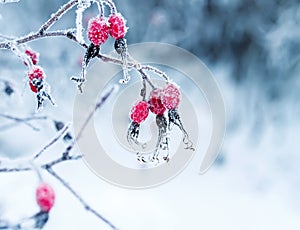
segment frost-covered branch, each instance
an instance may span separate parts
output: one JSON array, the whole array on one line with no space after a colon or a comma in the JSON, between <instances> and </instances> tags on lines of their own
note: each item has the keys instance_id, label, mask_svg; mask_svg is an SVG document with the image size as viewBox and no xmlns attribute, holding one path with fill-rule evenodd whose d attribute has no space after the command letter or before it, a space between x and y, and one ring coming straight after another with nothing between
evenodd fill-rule
<instances>
[{"instance_id":1,"label":"frost-covered branch","mask_svg":"<svg viewBox=\"0 0 300 230\"><path fill-rule=\"evenodd\" d=\"M73 139L71 144L67 146L65 150L61 154L59 158L52 160L46 163L43 163L39 165L34 161L45 152L49 150L49 148L55 144L65 135L69 128L69 126L59 127L63 124L59 123L60 124L56 123L57 128L60 128L60 133L54 138L37 153L32 159L20 161L5 160L0 158L0 173L24 172L25 171L35 171L38 169L46 170L49 173L61 183L82 205L87 211L91 213L111 227L113 229L117 229L116 226L107 219L93 208L85 202L85 200L59 175L54 171L53 167L64 162L69 162L78 160L82 158L82 154L74 155L70 155L70 151L72 150L75 145L76 141L80 139L87 125L90 121L96 111L101 108L106 101L112 94L114 90L113 86L106 94L102 96L95 106L94 110L88 115L79 131L79 132L75 139ZM42 216L35 214L33 220L34 220L32 224L35 226L38 221L45 220L40 226L43 227L47 220L39 218ZM20 226L20 230L23 224L21 223L14 225L1 225L1 219L0 222L0 229L10 229L13 227ZM47 213L41 212L45 215ZM27 218L26 220L33 218Z\"/></svg>"}]
</instances>

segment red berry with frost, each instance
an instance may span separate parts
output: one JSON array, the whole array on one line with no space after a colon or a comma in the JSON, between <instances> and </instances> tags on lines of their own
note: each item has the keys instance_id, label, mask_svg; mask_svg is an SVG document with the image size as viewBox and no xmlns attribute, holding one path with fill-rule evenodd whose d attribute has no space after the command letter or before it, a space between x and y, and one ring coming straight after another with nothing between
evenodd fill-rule
<instances>
[{"instance_id":1,"label":"red berry with frost","mask_svg":"<svg viewBox=\"0 0 300 230\"><path fill-rule=\"evenodd\" d=\"M88 39L95 45L100 45L104 43L108 38L109 32L109 27L107 22L105 18L103 17L96 17L98 18L93 18L89 20L88 29L87 31L88 35Z\"/></svg>"},{"instance_id":2,"label":"red berry with frost","mask_svg":"<svg viewBox=\"0 0 300 230\"><path fill-rule=\"evenodd\" d=\"M150 98L148 104L149 102L149 108L151 112L157 115L163 115L166 109L162 102L161 98L162 96L162 90L160 89L155 89L150 92Z\"/></svg>"},{"instance_id":3,"label":"red berry with frost","mask_svg":"<svg viewBox=\"0 0 300 230\"><path fill-rule=\"evenodd\" d=\"M127 31L126 22L126 21L120 13L116 13L118 14L112 14L109 18L108 22L109 22L110 29L109 32L112 37L117 40L122 38L125 37Z\"/></svg>"},{"instance_id":4,"label":"red berry with frost","mask_svg":"<svg viewBox=\"0 0 300 230\"><path fill-rule=\"evenodd\" d=\"M38 53L35 52L35 51L28 49L27 50L26 48L25 53L31 60L33 65L36 65L38 62ZM23 63L26 65L27 67L27 63Z\"/></svg>"},{"instance_id":5,"label":"red berry with frost","mask_svg":"<svg viewBox=\"0 0 300 230\"><path fill-rule=\"evenodd\" d=\"M40 81L42 81L45 77L45 73L44 73L42 68L38 66L33 66L28 72L27 74L29 79L29 84L32 91L36 93L38 92L38 90L37 86L35 82Z\"/></svg>"},{"instance_id":6,"label":"red berry with frost","mask_svg":"<svg viewBox=\"0 0 300 230\"><path fill-rule=\"evenodd\" d=\"M164 104L165 108L169 110L174 109L178 107L181 100L181 94L179 88L174 84L169 84L169 83L164 87L162 97L162 103Z\"/></svg>"},{"instance_id":7,"label":"red berry with frost","mask_svg":"<svg viewBox=\"0 0 300 230\"><path fill-rule=\"evenodd\" d=\"M36 199L37 203L42 211L47 212L49 212L53 206L55 202L55 193L53 189L50 185L45 183L42 183L37 187L36 192Z\"/></svg>"},{"instance_id":8,"label":"red berry with frost","mask_svg":"<svg viewBox=\"0 0 300 230\"><path fill-rule=\"evenodd\" d=\"M138 101L132 108L130 114L130 119L135 122L139 124L145 120L148 116L149 112L149 107L147 102L143 101Z\"/></svg>"}]
</instances>

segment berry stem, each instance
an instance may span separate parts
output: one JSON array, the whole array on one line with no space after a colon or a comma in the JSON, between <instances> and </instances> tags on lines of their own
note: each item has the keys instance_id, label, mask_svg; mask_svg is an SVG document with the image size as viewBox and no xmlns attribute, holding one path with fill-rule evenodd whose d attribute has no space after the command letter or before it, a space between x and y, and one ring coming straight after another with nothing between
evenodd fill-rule
<instances>
[{"instance_id":1,"label":"berry stem","mask_svg":"<svg viewBox=\"0 0 300 230\"><path fill-rule=\"evenodd\" d=\"M101 17L104 16L104 7L102 1L96 1L97 6L98 8L99 14Z\"/></svg>"},{"instance_id":2,"label":"berry stem","mask_svg":"<svg viewBox=\"0 0 300 230\"><path fill-rule=\"evenodd\" d=\"M169 82L169 79L166 73L152 66L148 65L143 65L145 66L140 67L145 70L154 72L155 73L159 76L163 78L168 82Z\"/></svg>"},{"instance_id":3,"label":"berry stem","mask_svg":"<svg viewBox=\"0 0 300 230\"><path fill-rule=\"evenodd\" d=\"M141 89L140 96L142 96L144 102L146 99L146 92L147 94L146 89L146 80L144 79L142 80L143 88Z\"/></svg>"},{"instance_id":4,"label":"berry stem","mask_svg":"<svg viewBox=\"0 0 300 230\"><path fill-rule=\"evenodd\" d=\"M141 74L142 78L143 79L150 85L152 89L156 89L156 88L152 82L147 74L141 69L140 69L137 71Z\"/></svg>"},{"instance_id":5,"label":"berry stem","mask_svg":"<svg viewBox=\"0 0 300 230\"><path fill-rule=\"evenodd\" d=\"M116 14L117 12L116 6L115 6L114 2L113 2L110 0L96 0L99 2L103 2L107 4L110 8L111 10L111 14Z\"/></svg>"}]
</instances>

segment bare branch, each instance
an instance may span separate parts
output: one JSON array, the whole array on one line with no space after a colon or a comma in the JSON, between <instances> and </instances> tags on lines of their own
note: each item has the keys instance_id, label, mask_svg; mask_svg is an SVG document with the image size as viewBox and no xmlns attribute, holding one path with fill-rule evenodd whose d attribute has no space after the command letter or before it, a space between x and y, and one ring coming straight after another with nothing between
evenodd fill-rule
<instances>
[{"instance_id":1,"label":"bare branch","mask_svg":"<svg viewBox=\"0 0 300 230\"><path fill-rule=\"evenodd\" d=\"M45 169L55 178L67 189L68 189L71 194L73 194L76 199L82 204L85 209L93 214L98 218L100 219L108 225L113 229L117 230L116 226L111 223L110 221L105 218L99 213L84 201L83 199L70 185L53 170L52 167Z\"/></svg>"},{"instance_id":2,"label":"bare branch","mask_svg":"<svg viewBox=\"0 0 300 230\"><path fill-rule=\"evenodd\" d=\"M78 0L70 0L69 2L64 5L54 14L51 17L47 22L42 25L38 32L40 34L42 34L47 30L57 21L68 11L77 3L78 3Z\"/></svg>"},{"instance_id":3,"label":"bare branch","mask_svg":"<svg viewBox=\"0 0 300 230\"><path fill-rule=\"evenodd\" d=\"M0 131L3 131L14 126L18 124L24 124L31 128L35 131L39 131L39 129L38 128L34 126L30 123L29 122L33 120L44 120L49 119L45 116L33 116L25 118L21 118L5 114L1 114L0 112L0 117L16 122L13 124L11 124L0 126Z\"/></svg>"},{"instance_id":4,"label":"bare branch","mask_svg":"<svg viewBox=\"0 0 300 230\"><path fill-rule=\"evenodd\" d=\"M58 136L57 136L49 143L40 150L39 153L38 153L32 158L35 159L39 157L39 156L54 144L66 133L69 128L69 127L70 126L66 125L61 132L60 132Z\"/></svg>"},{"instance_id":5,"label":"bare branch","mask_svg":"<svg viewBox=\"0 0 300 230\"><path fill-rule=\"evenodd\" d=\"M112 94L115 89L115 86L113 86L105 95L101 97L99 101L96 105L94 109L88 116L84 122L78 133L76 137L76 142L82 135L84 130L96 111L103 105L108 98Z\"/></svg>"}]
</instances>

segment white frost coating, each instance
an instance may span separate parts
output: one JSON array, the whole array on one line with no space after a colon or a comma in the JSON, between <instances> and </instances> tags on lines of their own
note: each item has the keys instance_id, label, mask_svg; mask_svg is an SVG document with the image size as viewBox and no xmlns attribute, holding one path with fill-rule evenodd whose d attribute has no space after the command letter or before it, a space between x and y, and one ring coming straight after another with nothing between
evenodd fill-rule
<instances>
[{"instance_id":1,"label":"white frost coating","mask_svg":"<svg viewBox=\"0 0 300 230\"><path fill-rule=\"evenodd\" d=\"M21 168L32 168L32 166L27 158L12 160L8 158L1 158L0 165L0 169L4 169Z\"/></svg>"},{"instance_id":2,"label":"white frost coating","mask_svg":"<svg viewBox=\"0 0 300 230\"><path fill-rule=\"evenodd\" d=\"M19 2L21 0L0 0L1 5L2 4L9 3Z\"/></svg>"},{"instance_id":3,"label":"white frost coating","mask_svg":"<svg viewBox=\"0 0 300 230\"><path fill-rule=\"evenodd\" d=\"M86 9L90 7L91 3L91 1L89 0L79 0L76 12L76 38L80 43L84 43L85 42L83 36L82 31L83 33L82 20L83 14Z\"/></svg>"},{"instance_id":4,"label":"white frost coating","mask_svg":"<svg viewBox=\"0 0 300 230\"><path fill-rule=\"evenodd\" d=\"M18 48L14 43L10 43L10 50L21 59L24 63L28 63L31 67L32 63L32 62L28 55L27 55Z\"/></svg>"}]
</instances>

